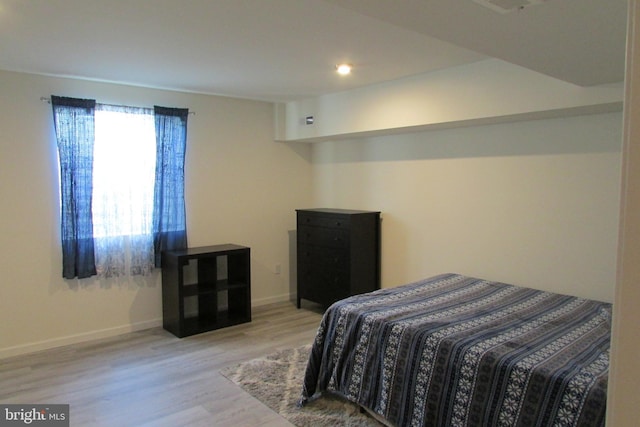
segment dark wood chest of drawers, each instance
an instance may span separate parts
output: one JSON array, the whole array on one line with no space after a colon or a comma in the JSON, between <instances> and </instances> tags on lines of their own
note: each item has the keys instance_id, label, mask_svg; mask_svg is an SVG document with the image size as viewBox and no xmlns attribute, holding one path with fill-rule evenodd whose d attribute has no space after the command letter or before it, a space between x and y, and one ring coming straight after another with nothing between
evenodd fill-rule
<instances>
[{"instance_id":1,"label":"dark wood chest of drawers","mask_svg":"<svg viewBox=\"0 0 640 427\"><path fill-rule=\"evenodd\" d=\"M333 209L298 209L297 214L297 307L300 308L301 298L328 306L334 302L352 295L369 292L380 288L380 212Z\"/></svg>"}]
</instances>

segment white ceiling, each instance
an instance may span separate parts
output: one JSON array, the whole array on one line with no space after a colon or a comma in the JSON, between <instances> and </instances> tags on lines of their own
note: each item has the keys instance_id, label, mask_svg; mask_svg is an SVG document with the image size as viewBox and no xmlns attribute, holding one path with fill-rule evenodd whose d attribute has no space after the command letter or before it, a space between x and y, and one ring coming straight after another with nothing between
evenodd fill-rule
<instances>
[{"instance_id":1,"label":"white ceiling","mask_svg":"<svg viewBox=\"0 0 640 427\"><path fill-rule=\"evenodd\" d=\"M471 0L0 0L0 69L119 82L137 85L274 101L295 100L396 79L494 57L579 85L592 85L623 81L627 0L552 0L506 14L499 14ZM350 62L355 67L352 75L345 78L336 75L333 68L338 62Z\"/></svg>"}]
</instances>

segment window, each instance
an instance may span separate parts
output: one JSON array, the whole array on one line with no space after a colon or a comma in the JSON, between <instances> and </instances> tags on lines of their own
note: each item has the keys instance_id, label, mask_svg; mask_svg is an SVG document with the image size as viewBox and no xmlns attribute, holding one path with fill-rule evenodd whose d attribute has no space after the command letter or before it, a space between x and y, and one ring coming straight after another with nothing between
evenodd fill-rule
<instances>
[{"instance_id":1,"label":"window","mask_svg":"<svg viewBox=\"0 0 640 427\"><path fill-rule=\"evenodd\" d=\"M95 114L95 135L93 177L93 193L92 206L94 230L94 237L112 237L124 235L134 235L151 234L156 153L153 109L138 109L98 105Z\"/></svg>"},{"instance_id":2,"label":"window","mask_svg":"<svg viewBox=\"0 0 640 427\"><path fill-rule=\"evenodd\" d=\"M68 278L93 276L114 277L126 274L143 275L150 273L154 266L159 266L161 250L186 247L186 230L184 204L184 165L187 110L162 107L149 109L98 104L94 101L52 96L52 100L61 174L61 223L63 258L63 277Z\"/></svg>"},{"instance_id":3,"label":"window","mask_svg":"<svg viewBox=\"0 0 640 427\"><path fill-rule=\"evenodd\" d=\"M95 112L95 131L93 173L92 211L96 269L98 277L116 277L125 275L128 271L132 275L147 275L153 270L155 261L153 248L152 223L156 153L155 130L153 109L112 106L97 104Z\"/></svg>"}]
</instances>

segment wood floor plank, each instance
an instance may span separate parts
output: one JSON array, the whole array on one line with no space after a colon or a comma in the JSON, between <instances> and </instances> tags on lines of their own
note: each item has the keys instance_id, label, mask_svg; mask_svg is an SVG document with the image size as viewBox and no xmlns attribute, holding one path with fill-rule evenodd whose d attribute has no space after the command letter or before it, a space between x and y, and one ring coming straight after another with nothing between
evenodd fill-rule
<instances>
[{"instance_id":1,"label":"wood floor plank","mask_svg":"<svg viewBox=\"0 0 640 427\"><path fill-rule=\"evenodd\" d=\"M247 426L292 426L286 420L218 373L222 368L287 348L295 347L312 342L322 315L321 307L311 306L299 310L289 302L254 308L252 322L181 339L177 338L160 328L152 329L0 360L0 402L25 404L58 403L70 404L71 426Z\"/></svg>"}]
</instances>

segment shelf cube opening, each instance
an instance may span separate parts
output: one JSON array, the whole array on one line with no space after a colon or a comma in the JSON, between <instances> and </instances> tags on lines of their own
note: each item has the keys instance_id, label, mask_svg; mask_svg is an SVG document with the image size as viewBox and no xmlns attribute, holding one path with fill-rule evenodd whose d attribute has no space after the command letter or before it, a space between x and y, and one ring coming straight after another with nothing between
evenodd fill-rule
<instances>
[{"instance_id":1,"label":"shelf cube opening","mask_svg":"<svg viewBox=\"0 0 640 427\"><path fill-rule=\"evenodd\" d=\"M224 290L222 291L217 292L217 302L218 310L221 311L227 311L229 307L229 298L228 291Z\"/></svg>"},{"instance_id":2,"label":"shelf cube opening","mask_svg":"<svg viewBox=\"0 0 640 427\"><path fill-rule=\"evenodd\" d=\"M183 265L182 267L183 281L183 285L186 286L196 285L198 282L198 259L189 259L187 264Z\"/></svg>"},{"instance_id":3,"label":"shelf cube opening","mask_svg":"<svg viewBox=\"0 0 640 427\"><path fill-rule=\"evenodd\" d=\"M184 318L194 318L199 316L198 296L191 296L183 298L184 310Z\"/></svg>"}]
</instances>

